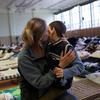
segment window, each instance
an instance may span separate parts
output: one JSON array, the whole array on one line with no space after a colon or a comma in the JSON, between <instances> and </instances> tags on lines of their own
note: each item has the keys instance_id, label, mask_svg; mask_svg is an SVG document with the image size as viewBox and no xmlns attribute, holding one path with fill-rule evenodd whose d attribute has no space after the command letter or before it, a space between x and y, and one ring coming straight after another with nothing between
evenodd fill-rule
<instances>
[{"instance_id":1,"label":"window","mask_svg":"<svg viewBox=\"0 0 100 100\"><path fill-rule=\"evenodd\" d=\"M92 3L81 6L77 6L69 10L59 14L55 16L56 21L57 20L60 20L64 22L67 28L67 30L71 30L86 28L96 27L100 26L100 0L99 0L97 1L96 1Z\"/></svg>"},{"instance_id":2,"label":"window","mask_svg":"<svg viewBox=\"0 0 100 100\"><path fill-rule=\"evenodd\" d=\"M68 31L69 29L70 31L71 25L70 24L70 20L69 11L66 11L57 15L55 15L55 20L59 20L62 21L66 26Z\"/></svg>"},{"instance_id":3,"label":"window","mask_svg":"<svg viewBox=\"0 0 100 100\"><path fill-rule=\"evenodd\" d=\"M69 12L70 11L65 11L67 12L63 12L62 15L62 20L66 26L67 27L67 31L71 29L70 17Z\"/></svg>"},{"instance_id":4,"label":"window","mask_svg":"<svg viewBox=\"0 0 100 100\"><path fill-rule=\"evenodd\" d=\"M71 11L71 15L70 13L71 17L70 15L71 19L71 29L79 29L79 6L76 6L78 7L74 7Z\"/></svg>"},{"instance_id":5,"label":"window","mask_svg":"<svg viewBox=\"0 0 100 100\"><path fill-rule=\"evenodd\" d=\"M100 1L97 1L93 2L93 24L94 22L93 26L96 27L100 26Z\"/></svg>"},{"instance_id":6,"label":"window","mask_svg":"<svg viewBox=\"0 0 100 100\"><path fill-rule=\"evenodd\" d=\"M88 4L81 7L81 20L80 18L81 24L81 28L87 28L91 27L91 21L90 8L90 4Z\"/></svg>"},{"instance_id":7,"label":"window","mask_svg":"<svg viewBox=\"0 0 100 100\"><path fill-rule=\"evenodd\" d=\"M55 16L55 20L60 20L61 22L61 13L60 13L56 15Z\"/></svg>"}]
</instances>

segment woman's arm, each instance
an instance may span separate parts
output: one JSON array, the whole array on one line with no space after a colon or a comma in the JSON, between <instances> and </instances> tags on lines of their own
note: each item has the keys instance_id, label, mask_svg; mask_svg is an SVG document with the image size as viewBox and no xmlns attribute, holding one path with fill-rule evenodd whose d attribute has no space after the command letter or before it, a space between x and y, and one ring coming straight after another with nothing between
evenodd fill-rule
<instances>
[{"instance_id":1,"label":"woman's arm","mask_svg":"<svg viewBox=\"0 0 100 100\"><path fill-rule=\"evenodd\" d=\"M76 58L73 62L71 67L70 68L66 68L64 69L56 67L54 71L54 72L57 78L58 76L58 78L61 77L61 78L64 77L66 79L71 78L71 77L79 75L85 71L85 67L84 67L82 62L76 53Z\"/></svg>"},{"instance_id":2,"label":"woman's arm","mask_svg":"<svg viewBox=\"0 0 100 100\"><path fill-rule=\"evenodd\" d=\"M66 67L74 61L76 57L75 51L73 50L69 50L68 53L63 53L62 51L60 58L59 65L57 65L61 68L65 68Z\"/></svg>"},{"instance_id":3,"label":"woman's arm","mask_svg":"<svg viewBox=\"0 0 100 100\"><path fill-rule=\"evenodd\" d=\"M18 67L19 71L24 78L26 81L27 79L27 83L28 82L34 87L38 88L38 89L42 88L46 88L50 86L53 82L55 78L55 77L52 71L50 71L44 75L42 74L41 70L40 70L38 65L36 63L29 61L31 60L27 57L22 57L24 58L18 59ZM40 66L43 67L45 66Z\"/></svg>"}]
</instances>

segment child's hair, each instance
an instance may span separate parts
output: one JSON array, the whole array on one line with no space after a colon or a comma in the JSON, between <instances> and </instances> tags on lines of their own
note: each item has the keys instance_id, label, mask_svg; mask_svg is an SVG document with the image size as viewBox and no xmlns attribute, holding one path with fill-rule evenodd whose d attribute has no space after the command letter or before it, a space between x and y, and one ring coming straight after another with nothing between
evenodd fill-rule
<instances>
[{"instance_id":1,"label":"child's hair","mask_svg":"<svg viewBox=\"0 0 100 100\"><path fill-rule=\"evenodd\" d=\"M54 21L48 25L51 27L49 28L53 29L53 27L56 31L58 36L61 37L62 37L65 32L66 32L66 28L65 24L61 21Z\"/></svg>"}]
</instances>

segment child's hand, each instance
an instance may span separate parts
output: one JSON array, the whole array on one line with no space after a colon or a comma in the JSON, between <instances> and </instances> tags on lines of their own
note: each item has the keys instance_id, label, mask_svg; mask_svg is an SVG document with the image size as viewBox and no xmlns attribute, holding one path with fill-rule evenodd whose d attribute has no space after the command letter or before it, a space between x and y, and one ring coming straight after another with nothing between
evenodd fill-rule
<instances>
[{"instance_id":1,"label":"child's hand","mask_svg":"<svg viewBox=\"0 0 100 100\"><path fill-rule=\"evenodd\" d=\"M63 76L63 69L58 67L57 66L54 70L54 74L55 74L57 78L63 78L64 74Z\"/></svg>"},{"instance_id":2,"label":"child's hand","mask_svg":"<svg viewBox=\"0 0 100 100\"><path fill-rule=\"evenodd\" d=\"M75 60L76 56L74 49L73 51L71 50L69 50L68 53L64 54L64 52L61 53L59 64L59 67L64 68L66 67Z\"/></svg>"}]
</instances>

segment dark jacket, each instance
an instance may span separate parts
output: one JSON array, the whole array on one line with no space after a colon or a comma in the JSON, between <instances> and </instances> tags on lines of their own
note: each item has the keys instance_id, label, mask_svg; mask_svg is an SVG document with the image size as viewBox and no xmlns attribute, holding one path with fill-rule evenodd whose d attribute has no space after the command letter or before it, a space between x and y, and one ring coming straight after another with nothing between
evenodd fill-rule
<instances>
[{"instance_id":1,"label":"dark jacket","mask_svg":"<svg viewBox=\"0 0 100 100\"><path fill-rule=\"evenodd\" d=\"M21 91L21 100L38 100L39 97L45 93L48 88L49 87L50 87L53 82L55 78L55 76L54 76L52 71L46 68L49 66L47 66L47 62L45 58L46 57L38 58L36 57L34 53L33 53L31 49L26 49L28 50L24 50L20 52L18 59L18 67L19 73L20 73L22 78L21 81L20 85Z\"/></svg>"},{"instance_id":2,"label":"dark jacket","mask_svg":"<svg viewBox=\"0 0 100 100\"><path fill-rule=\"evenodd\" d=\"M49 64L53 70L55 67L60 67L58 66L59 64L60 57L62 50L65 55L69 50L74 50L76 52L75 50L74 49L72 45L70 44L68 44L70 43L61 39L59 39L59 40L53 43L48 43L47 47L46 48L46 52L48 60L50 64ZM80 75L84 70L85 69L82 62L79 58L77 54L77 53L76 54L76 59L64 69L64 78L62 79L58 78L60 79L56 79L55 83L57 87L61 87L62 89L62 87L68 89L70 88L72 84L73 76Z\"/></svg>"}]
</instances>

